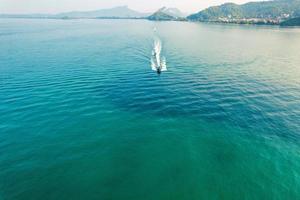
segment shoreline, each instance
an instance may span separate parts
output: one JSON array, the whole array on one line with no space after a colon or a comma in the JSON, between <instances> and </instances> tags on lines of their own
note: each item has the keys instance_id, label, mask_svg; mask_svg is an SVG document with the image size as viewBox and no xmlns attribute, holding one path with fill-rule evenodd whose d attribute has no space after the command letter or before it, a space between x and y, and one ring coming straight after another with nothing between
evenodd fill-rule
<instances>
[{"instance_id":1,"label":"shoreline","mask_svg":"<svg viewBox=\"0 0 300 200\"><path fill-rule=\"evenodd\" d=\"M147 18L127 18L109 17L89 18L58 18L52 17L54 18L48 17L43 18L41 17L0 17L0 19L25 19L48 20L144 20L154 22L183 22L198 23L209 24L228 25L233 25L252 26L264 26L271 27L290 28L300 28L300 26L286 26L280 24L282 23L240 23L232 22L212 21L207 21L187 20L150 20Z\"/></svg>"}]
</instances>

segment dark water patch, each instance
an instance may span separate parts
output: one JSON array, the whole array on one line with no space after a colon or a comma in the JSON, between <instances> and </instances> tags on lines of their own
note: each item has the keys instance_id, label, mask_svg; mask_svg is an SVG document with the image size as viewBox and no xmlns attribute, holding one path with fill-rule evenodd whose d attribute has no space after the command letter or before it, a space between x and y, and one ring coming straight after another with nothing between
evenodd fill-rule
<instances>
[{"instance_id":1,"label":"dark water patch","mask_svg":"<svg viewBox=\"0 0 300 200\"><path fill-rule=\"evenodd\" d=\"M289 128L283 121L268 114L278 112L282 107L275 104L277 98L283 96L288 99L293 100L291 94L284 94L283 88L277 88L264 83L258 80L250 80L245 76L239 76L239 78L230 80L226 78L209 79L205 78L205 74L170 74L167 72L159 78L154 75L156 74L136 72L132 71L115 80L113 84L107 84L113 88L104 89L104 93L108 92L107 97L122 110L131 112L150 113L162 116L189 116L198 117L203 120L223 121L232 122L242 127L248 128L261 126L262 129L266 128L272 130L274 134L279 134L286 135L281 131ZM273 127L281 127L277 130Z\"/></svg>"}]
</instances>

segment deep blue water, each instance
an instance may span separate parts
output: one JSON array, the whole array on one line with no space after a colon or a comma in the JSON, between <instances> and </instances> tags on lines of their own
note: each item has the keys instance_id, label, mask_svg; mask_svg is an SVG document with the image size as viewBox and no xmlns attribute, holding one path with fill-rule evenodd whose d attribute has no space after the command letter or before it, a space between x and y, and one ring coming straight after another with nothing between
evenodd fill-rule
<instances>
[{"instance_id":1,"label":"deep blue water","mask_svg":"<svg viewBox=\"0 0 300 200\"><path fill-rule=\"evenodd\" d=\"M195 199L300 199L300 30L274 27L202 24L179 22L152 22L141 20L23 20L1 19L0 24L0 199ZM155 38L159 38L168 69L159 76L151 68L151 57Z\"/></svg>"}]
</instances>

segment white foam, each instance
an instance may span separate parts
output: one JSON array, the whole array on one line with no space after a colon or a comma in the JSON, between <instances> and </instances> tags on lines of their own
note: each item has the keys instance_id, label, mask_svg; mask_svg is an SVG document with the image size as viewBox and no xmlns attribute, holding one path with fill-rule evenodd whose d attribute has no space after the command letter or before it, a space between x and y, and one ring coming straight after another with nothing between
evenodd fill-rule
<instances>
[{"instance_id":1,"label":"white foam","mask_svg":"<svg viewBox=\"0 0 300 200\"><path fill-rule=\"evenodd\" d=\"M154 44L152 52L151 61L151 66L152 70L157 71L160 67L161 69L161 71L167 71L167 68L166 61L165 57L161 56L162 48L162 44L160 39L159 38L155 38L154 40Z\"/></svg>"}]
</instances>

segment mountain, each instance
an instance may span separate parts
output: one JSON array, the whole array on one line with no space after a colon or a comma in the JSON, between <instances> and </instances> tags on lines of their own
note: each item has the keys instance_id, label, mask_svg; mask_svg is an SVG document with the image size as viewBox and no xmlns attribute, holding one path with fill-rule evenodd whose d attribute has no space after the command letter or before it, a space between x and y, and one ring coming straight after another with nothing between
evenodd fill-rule
<instances>
[{"instance_id":1,"label":"mountain","mask_svg":"<svg viewBox=\"0 0 300 200\"><path fill-rule=\"evenodd\" d=\"M152 14L152 15L148 17L149 20L158 21L181 21L185 20L185 16L187 16L178 9L176 8L168 8L164 7Z\"/></svg>"},{"instance_id":2,"label":"mountain","mask_svg":"<svg viewBox=\"0 0 300 200\"><path fill-rule=\"evenodd\" d=\"M65 19L69 18L73 19L82 18L144 18L148 16L148 14L135 11L131 9L126 6L119 6L121 7L116 7L108 9L104 9L92 11L78 11L68 12L56 14L27 14L29 15L23 14L0 14L0 18L60 18Z\"/></svg>"},{"instance_id":3,"label":"mountain","mask_svg":"<svg viewBox=\"0 0 300 200\"><path fill-rule=\"evenodd\" d=\"M183 18L187 16L188 15L184 13L179 10L180 9L174 8L170 8L164 7L160 9L161 12L165 12L164 13L174 17L181 18Z\"/></svg>"},{"instance_id":4,"label":"mountain","mask_svg":"<svg viewBox=\"0 0 300 200\"><path fill-rule=\"evenodd\" d=\"M88 11L82 12L78 11L62 13L55 16L61 18L63 18L61 17L74 18L140 18L148 16L146 15L148 14L138 12L131 9L126 6L119 6L121 7L117 7L108 9L104 9L93 11Z\"/></svg>"},{"instance_id":5,"label":"mountain","mask_svg":"<svg viewBox=\"0 0 300 200\"><path fill-rule=\"evenodd\" d=\"M283 26L300 26L300 17L296 17L298 18L293 18L283 22L279 25Z\"/></svg>"},{"instance_id":6,"label":"mountain","mask_svg":"<svg viewBox=\"0 0 300 200\"><path fill-rule=\"evenodd\" d=\"M194 21L222 21L229 22L242 19L247 21L247 19L261 19L275 20L274 22L283 20L291 17L295 17L300 16L300 0L272 0L274 1L251 2L244 4L240 5L232 3L228 3L218 6L210 7L204 10L192 15L188 16L188 19Z\"/></svg>"}]
</instances>

